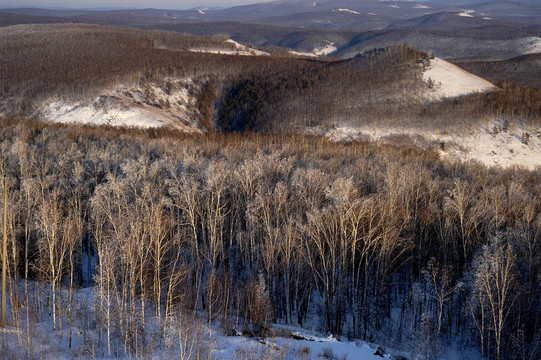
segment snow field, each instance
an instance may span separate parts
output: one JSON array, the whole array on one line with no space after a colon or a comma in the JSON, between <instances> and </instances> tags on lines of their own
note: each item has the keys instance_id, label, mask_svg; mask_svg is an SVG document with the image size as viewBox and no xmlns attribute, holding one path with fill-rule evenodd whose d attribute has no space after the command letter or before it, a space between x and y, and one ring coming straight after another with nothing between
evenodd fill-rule
<instances>
[{"instance_id":1,"label":"snow field","mask_svg":"<svg viewBox=\"0 0 541 360\"><path fill-rule=\"evenodd\" d=\"M340 9L332 10L334 12L344 12L353 14L357 15L361 15L361 13L353 10L342 8L338 8Z\"/></svg>"},{"instance_id":2,"label":"snow field","mask_svg":"<svg viewBox=\"0 0 541 360\"><path fill-rule=\"evenodd\" d=\"M541 167L541 128L522 126L511 127L504 131L499 121L494 121L474 131L463 134L455 133L439 134L435 132L418 129L405 130L398 128L389 128L385 129L379 128L365 127L340 126L323 133L326 137L335 141L351 141L364 139L381 142L392 142L392 136L409 136L413 142L419 145L426 145L426 143L439 144L444 144L440 150L440 156L447 159L465 161L477 161L485 165L507 167L518 165L531 170Z\"/></svg>"},{"instance_id":3,"label":"snow field","mask_svg":"<svg viewBox=\"0 0 541 360\"><path fill-rule=\"evenodd\" d=\"M432 88L427 92L426 97L433 100L437 99L460 96L478 92L485 92L497 90L498 88L488 81L470 73L440 58L435 58L430 60L429 68L423 72L423 80L431 84Z\"/></svg>"},{"instance_id":4,"label":"snow field","mask_svg":"<svg viewBox=\"0 0 541 360\"><path fill-rule=\"evenodd\" d=\"M189 50L193 52L208 53L226 55L249 56L270 56L269 52L265 52L250 48L235 41L231 39L224 41L229 44L233 44L236 49L232 49L228 47L220 48L194 48Z\"/></svg>"},{"instance_id":5,"label":"snow field","mask_svg":"<svg viewBox=\"0 0 541 360\"><path fill-rule=\"evenodd\" d=\"M338 49L337 48L334 43L335 42L326 41L326 44L316 48L311 52L314 54L320 56L324 55L328 55L336 51Z\"/></svg>"},{"instance_id":6,"label":"snow field","mask_svg":"<svg viewBox=\"0 0 541 360\"><path fill-rule=\"evenodd\" d=\"M463 11L459 13L456 15L463 17L473 17L475 16L471 15L474 11L475 12L474 10L464 9L461 10Z\"/></svg>"},{"instance_id":7,"label":"snow field","mask_svg":"<svg viewBox=\"0 0 541 360\"><path fill-rule=\"evenodd\" d=\"M175 316L160 320L153 316L152 308L147 309L145 334L139 334L142 352L137 355L131 353L127 354L122 342L115 337L121 335L113 331L111 354L108 354L106 336L104 332L100 335L100 320L95 317L100 310L100 304L93 287L73 291L73 317L71 343L70 347L70 328L67 316L67 303L62 314L62 325L54 329L52 322L47 314L46 299L42 299L40 315L36 313L37 309L33 305L30 311L30 329L26 328L26 308L20 308L21 319L19 328L15 324L11 311L11 305L8 298L7 328L0 330L2 341L1 353L8 358L21 359L26 357L45 359L116 359L146 358L151 359L179 359L192 360L202 355L212 359L259 359L263 360L278 359L290 360L301 359L307 360L328 359L344 360L348 359L363 360L390 359L395 350L385 350L377 345L359 341L341 341L330 335L326 336L308 330L280 325L272 326L276 335L266 338L261 338L238 336L224 336L218 322L210 328L205 323L204 314L195 315ZM32 304L37 304L36 299L49 291L46 284L38 282L29 282L29 297ZM60 291L61 302L67 301L68 291L64 289ZM20 281L19 292L23 294L24 283Z\"/></svg>"},{"instance_id":8,"label":"snow field","mask_svg":"<svg viewBox=\"0 0 541 360\"><path fill-rule=\"evenodd\" d=\"M194 124L196 117L195 109L196 99L189 93L188 89L192 82L188 79L169 80L174 86L174 90L167 93L160 87L150 85L146 87L121 85L111 91L107 91L91 100L86 100L75 101L67 99L51 99L43 105L42 113L46 121L58 123L75 123L91 125L107 125L148 128L154 128L164 126L175 128L187 132L201 132Z\"/></svg>"},{"instance_id":9,"label":"snow field","mask_svg":"<svg viewBox=\"0 0 541 360\"><path fill-rule=\"evenodd\" d=\"M521 40L520 42L522 46L523 51L522 49L523 54L528 54L541 53L541 38L537 37L529 37Z\"/></svg>"}]
</instances>

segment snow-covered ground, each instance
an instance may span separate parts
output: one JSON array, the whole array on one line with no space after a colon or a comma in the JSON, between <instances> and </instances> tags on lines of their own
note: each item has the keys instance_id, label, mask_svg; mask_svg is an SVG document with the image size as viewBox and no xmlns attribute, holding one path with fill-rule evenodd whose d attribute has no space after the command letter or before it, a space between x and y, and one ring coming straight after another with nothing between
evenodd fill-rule
<instances>
[{"instance_id":1,"label":"snow-covered ground","mask_svg":"<svg viewBox=\"0 0 541 360\"><path fill-rule=\"evenodd\" d=\"M541 38L537 37L529 37L525 38L522 38L520 42L522 46L523 50L522 49L523 54L541 53Z\"/></svg>"},{"instance_id":2,"label":"snow-covered ground","mask_svg":"<svg viewBox=\"0 0 541 360\"><path fill-rule=\"evenodd\" d=\"M439 147L440 157L448 159L466 161L477 161L488 166L498 166L507 167L517 165L532 170L541 166L541 128L522 126L511 126L503 131L503 124L495 121L486 126L467 133L455 133L439 134L435 132L421 129L408 129L341 126L323 132L325 136L335 141L348 141L364 139L381 142L392 142L395 136L407 136L415 144L422 146L430 145ZM318 133L318 130L311 129L311 133Z\"/></svg>"},{"instance_id":3,"label":"snow-covered ground","mask_svg":"<svg viewBox=\"0 0 541 360\"><path fill-rule=\"evenodd\" d=\"M134 86L120 85L111 91L107 91L91 100L84 100L76 101L64 98L50 99L44 103L42 113L46 121L60 123L74 123L98 125L132 126L145 128L166 126L189 132L199 132L200 130L195 125L196 115L196 99L190 93L188 89L192 81L188 79L170 80L173 89L167 93L160 87L149 85L145 88Z\"/></svg>"},{"instance_id":4,"label":"snow-covered ground","mask_svg":"<svg viewBox=\"0 0 541 360\"><path fill-rule=\"evenodd\" d=\"M331 54L337 50L335 43L327 40L325 44L317 47L312 50L311 52L299 52L291 50L288 51L288 53L296 56L311 57L325 56ZM342 11L346 9L339 9L337 10L332 10L335 11Z\"/></svg>"},{"instance_id":5,"label":"snow-covered ground","mask_svg":"<svg viewBox=\"0 0 541 360\"><path fill-rule=\"evenodd\" d=\"M287 53L297 56L308 57L316 57L318 56L312 53L303 52L299 52L291 50Z\"/></svg>"},{"instance_id":6,"label":"snow-covered ground","mask_svg":"<svg viewBox=\"0 0 541 360\"><path fill-rule=\"evenodd\" d=\"M353 10L341 8L337 9L332 11L335 12L344 12L353 14L358 15L362 14L361 13Z\"/></svg>"},{"instance_id":7,"label":"snow-covered ground","mask_svg":"<svg viewBox=\"0 0 541 360\"><path fill-rule=\"evenodd\" d=\"M70 324L68 320L67 305L68 293L65 288L59 294L64 305L62 309L58 309L61 314L62 322L57 321L56 330L48 313L46 297L50 290L45 284L37 282L29 282L29 293L30 315L27 328L26 306L20 307L20 320L15 322L8 297L7 327L0 330L1 345L0 352L2 358L13 359L31 358L42 359L117 359L180 359L189 360L203 358L227 360L269 359L297 360L345 359L366 360L390 359L395 355L403 355L407 353L357 340L347 341L305 329L280 325L271 325L268 336L264 338L246 337L239 334L232 336L224 336L218 322L209 327L206 322L204 314L193 314L175 315L167 319L158 320L150 309L146 312L144 333L137 333L137 355L119 340L125 333L112 331L110 353L108 353L108 343L102 309L99 300L94 293L94 288L86 288L73 291L72 324L71 347L70 343ZM24 294L22 281L20 283L20 294ZM38 296L42 301L36 309Z\"/></svg>"},{"instance_id":8,"label":"snow-covered ground","mask_svg":"<svg viewBox=\"0 0 541 360\"><path fill-rule=\"evenodd\" d=\"M236 48L232 49L231 47L217 48L193 48L189 50L193 52L207 53L227 55L252 56L270 56L270 53L250 48L235 41L231 39L224 41L228 44L232 44Z\"/></svg>"},{"instance_id":9,"label":"snow-covered ground","mask_svg":"<svg viewBox=\"0 0 541 360\"><path fill-rule=\"evenodd\" d=\"M337 50L337 48L334 43L335 42L326 41L326 44L316 48L312 51L312 53L319 56L331 54Z\"/></svg>"},{"instance_id":10,"label":"snow-covered ground","mask_svg":"<svg viewBox=\"0 0 541 360\"><path fill-rule=\"evenodd\" d=\"M456 15L463 17L473 17L472 13L476 12L474 10L466 9L462 9L462 12L461 12Z\"/></svg>"},{"instance_id":11,"label":"snow-covered ground","mask_svg":"<svg viewBox=\"0 0 541 360\"><path fill-rule=\"evenodd\" d=\"M235 46L238 51L247 53L251 55L262 56L270 56L269 52L265 52L253 49L239 43L231 39L227 39L226 42Z\"/></svg>"},{"instance_id":12,"label":"snow-covered ground","mask_svg":"<svg viewBox=\"0 0 541 360\"><path fill-rule=\"evenodd\" d=\"M316 360L327 359L345 360L348 359L363 360L390 359L392 355L399 352L393 350L387 351L383 348L376 345L367 343L360 341L340 341L331 336L312 335L301 330L290 333L296 338L289 338L275 337L262 340L258 339L239 337L225 337L221 336L217 338L217 344L216 349L212 352L214 356L219 359L232 359L239 358L239 355L248 354L245 358L254 359L267 359L271 358Z\"/></svg>"},{"instance_id":13,"label":"snow-covered ground","mask_svg":"<svg viewBox=\"0 0 541 360\"><path fill-rule=\"evenodd\" d=\"M483 128L469 135L455 136L448 135L441 138L447 144L444 149L440 151L442 157L454 159L469 160L476 160L488 166L498 166L507 167L515 165L519 165L531 170L541 167L541 129L537 128L519 127L505 131L492 131L499 126L494 124L492 128Z\"/></svg>"},{"instance_id":14,"label":"snow-covered ground","mask_svg":"<svg viewBox=\"0 0 541 360\"><path fill-rule=\"evenodd\" d=\"M427 99L437 99L460 96L478 92L485 92L497 90L498 88L488 81L470 73L442 59L436 57L430 60L430 64L423 74L423 80L431 84L431 88L426 94Z\"/></svg>"}]
</instances>

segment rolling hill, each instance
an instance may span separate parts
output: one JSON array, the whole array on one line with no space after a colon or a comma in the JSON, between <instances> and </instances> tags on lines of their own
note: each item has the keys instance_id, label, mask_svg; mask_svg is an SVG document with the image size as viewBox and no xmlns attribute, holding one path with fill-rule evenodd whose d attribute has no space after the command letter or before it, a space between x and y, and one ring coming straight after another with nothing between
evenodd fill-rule
<instances>
[{"instance_id":1,"label":"rolling hill","mask_svg":"<svg viewBox=\"0 0 541 360\"><path fill-rule=\"evenodd\" d=\"M360 2L348 0L330 1L278 1L219 9L164 10L160 9L126 9L101 11L79 10L54 10L30 8L18 8L4 9L0 21L0 26L12 25L20 23L83 23L171 31L194 35L224 35L247 45L279 47L302 53L312 53L330 43L337 50L326 54L331 56L350 57L367 50L405 43L418 49L434 53L441 58L466 58L507 59L535 51L535 38L541 38L540 7L532 2L496 1L472 4L466 1L441 2L367 1Z\"/></svg>"}]
</instances>

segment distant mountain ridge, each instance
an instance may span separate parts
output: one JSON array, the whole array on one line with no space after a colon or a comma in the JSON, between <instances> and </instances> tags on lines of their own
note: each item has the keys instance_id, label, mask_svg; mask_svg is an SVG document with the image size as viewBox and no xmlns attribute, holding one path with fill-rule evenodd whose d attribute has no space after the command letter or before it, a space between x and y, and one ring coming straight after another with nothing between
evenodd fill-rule
<instances>
[{"instance_id":1,"label":"distant mountain ridge","mask_svg":"<svg viewBox=\"0 0 541 360\"><path fill-rule=\"evenodd\" d=\"M0 10L0 26L39 23L80 23L127 27L148 30L167 30L186 34L212 36L223 35L251 46L276 47L300 53L315 53L317 49L325 48L327 56L350 57L370 49L405 43L424 51L432 52L443 58L508 59L537 51L537 40L541 41L541 5L532 1L500 1L454 0L450 1L432 0L428 1L330 0L282 0L227 8L197 7L186 10L148 9L128 9L101 11L25 8L15 8Z\"/></svg>"},{"instance_id":2,"label":"distant mountain ridge","mask_svg":"<svg viewBox=\"0 0 541 360\"><path fill-rule=\"evenodd\" d=\"M379 29L394 24L439 13L463 13L467 19L457 19L456 26L463 27L470 22L480 22L494 20L526 24L541 24L541 5L532 1L491 1L478 3L472 0L466 1L457 0L447 1L432 0L428 1L388 1L370 0L366 1L348 0L283 0L239 6L228 8L208 7L197 7L186 10L146 9L129 9L98 11L86 10L69 10L22 8L12 8L1 10L5 12L27 15L70 17L95 19L105 15L119 17L151 17L143 21L159 23L175 21L236 21L261 23L309 28L351 30ZM452 22L447 22L446 28L453 28Z\"/></svg>"}]
</instances>

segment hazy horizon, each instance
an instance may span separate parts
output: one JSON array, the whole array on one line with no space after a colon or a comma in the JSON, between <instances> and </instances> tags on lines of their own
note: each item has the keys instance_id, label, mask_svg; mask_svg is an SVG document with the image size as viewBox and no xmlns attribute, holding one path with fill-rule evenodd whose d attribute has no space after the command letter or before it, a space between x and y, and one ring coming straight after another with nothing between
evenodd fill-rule
<instances>
[{"instance_id":1,"label":"hazy horizon","mask_svg":"<svg viewBox=\"0 0 541 360\"><path fill-rule=\"evenodd\" d=\"M99 0L90 2L86 1L54 0L30 0L22 2L19 0L0 0L0 8L21 8L26 7L49 8L83 9L106 8L151 8L174 9L186 9L198 7L212 6L229 7L248 4L275 1L273 0L208 0L203 1L183 0L158 0L154 1L142 0Z\"/></svg>"}]
</instances>

